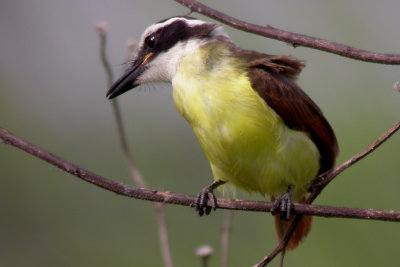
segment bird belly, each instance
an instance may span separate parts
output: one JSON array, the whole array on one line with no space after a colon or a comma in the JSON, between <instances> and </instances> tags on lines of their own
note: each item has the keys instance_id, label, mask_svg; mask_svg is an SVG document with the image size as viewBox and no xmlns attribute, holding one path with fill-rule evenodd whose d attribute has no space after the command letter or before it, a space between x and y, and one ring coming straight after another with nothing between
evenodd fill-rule
<instances>
[{"instance_id":1,"label":"bird belly","mask_svg":"<svg viewBox=\"0 0 400 267\"><path fill-rule=\"evenodd\" d=\"M284 193L289 185L295 185L294 200L299 199L306 191L305 184L317 174L319 167L319 153L317 148L308 136L302 132L289 129L279 117L252 88L246 75L238 73L221 73L216 77L209 75L187 75L187 71L180 71L173 80L173 96L176 107L180 113L189 123L193 129L210 163L215 180L223 180L247 191L271 195L277 197Z\"/></svg>"}]
</instances>

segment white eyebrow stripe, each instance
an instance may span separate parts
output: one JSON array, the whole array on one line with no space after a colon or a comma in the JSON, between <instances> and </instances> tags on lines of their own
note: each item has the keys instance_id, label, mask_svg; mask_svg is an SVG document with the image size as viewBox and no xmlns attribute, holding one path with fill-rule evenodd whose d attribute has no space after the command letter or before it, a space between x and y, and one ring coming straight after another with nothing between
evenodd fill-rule
<instances>
[{"instance_id":1,"label":"white eyebrow stripe","mask_svg":"<svg viewBox=\"0 0 400 267\"><path fill-rule=\"evenodd\" d=\"M142 45L144 41L145 38L150 34L155 32L159 29L167 26L175 22L176 21L184 21L190 26L195 26L205 24L207 24L207 22L195 19L188 19L181 17L173 17L161 23L157 23L150 26L145 30L141 37L140 43L138 44Z\"/></svg>"}]
</instances>

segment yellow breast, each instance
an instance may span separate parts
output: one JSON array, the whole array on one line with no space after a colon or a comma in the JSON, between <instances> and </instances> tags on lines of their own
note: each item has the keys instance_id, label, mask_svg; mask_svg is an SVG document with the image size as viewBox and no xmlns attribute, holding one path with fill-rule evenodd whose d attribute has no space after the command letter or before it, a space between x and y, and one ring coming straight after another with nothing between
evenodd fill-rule
<instances>
[{"instance_id":1,"label":"yellow breast","mask_svg":"<svg viewBox=\"0 0 400 267\"><path fill-rule=\"evenodd\" d=\"M306 192L303 185L317 174L319 167L319 153L314 143L302 132L289 129L278 116L252 88L241 60L232 56L225 45L219 43L199 48L196 52L185 56L181 59L177 72L172 82L174 102L179 112L191 125L210 162L213 173L215 179L229 182L248 191L254 191L275 196L279 196L287 190L289 184L295 185L294 197L295 201Z\"/></svg>"}]
</instances>

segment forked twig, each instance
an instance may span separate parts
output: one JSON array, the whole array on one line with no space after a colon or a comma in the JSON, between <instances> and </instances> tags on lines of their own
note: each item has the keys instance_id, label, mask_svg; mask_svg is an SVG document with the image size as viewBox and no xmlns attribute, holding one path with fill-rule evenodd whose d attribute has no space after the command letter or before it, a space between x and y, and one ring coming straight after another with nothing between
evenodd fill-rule
<instances>
[{"instance_id":1,"label":"forked twig","mask_svg":"<svg viewBox=\"0 0 400 267\"><path fill-rule=\"evenodd\" d=\"M399 130L400 126L400 120L388 130L373 143L361 152L355 155L351 158L340 165L327 174L325 179L321 182L313 186L315 188L311 193L306 202L307 204L311 204L326 186L336 177L345 170L369 154L381 145L397 131ZM283 237L281 241L278 245L272 252L255 266L259 267L267 266L266 265L273 260L273 258L285 249L298 224L303 216L302 214L296 216L292 223Z\"/></svg>"},{"instance_id":2,"label":"forked twig","mask_svg":"<svg viewBox=\"0 0 400 267\"><path fill-rule=\"evenodd\" d=\"M119 106L117 99L112 99L111 103L115 120L121 147L126 161L133 179L139 187L148 189L144 181L144 180L135 166L132 155L129 149L122 118ZM160 241L163 258L164 263L166 267L173 267L172 255L170 251L166 218L164 204L154 202L153 204L156 213L158 224ZM106 56L106 29L105 24L98 24L97 29L100 39L100 57L107 76L107 88L111 87L113 80L112 70Z\"/></svg>"},{"instance_id":3,"label":"forked twig","mask_svg":"<svg viewBox=\"0 0 400 267\"><path fill-rule=\"evenodd\" d=\"M0 127L0 138L3 142L3 144L10 145L28 153L49 163L85 181L120 195L145 200L194 207L196 202L196 197L192 196L164 191L151 190L127 185L108 179L65 160L41 148L18 137L4 129ZM400 211L386 210L364 209L340 207L324 206L294 203L292 214L296 215L300 214L316 216L344 218L352 218L369 220L392 221L400 222ZM248 211L270 212L273 203L261 201L253 201L226 199L219 198L217 201L217 208L224 209ZM208 202L209 206L213 203Z\"/></svg>"},{"instance_id":4,"label":"forked twig","mask_svg":"<svg viewBox=\"0 0 400 267\"><path fill-rule=\"evenodd\" d=\"M69 162L20 138L0 127L0 144L7 144L20 149L88 182L121 195L146 200L153 201L159 224L160 233L164 262L167 267L172 267L173 265L169 249L164 206L161 202L189 206L193 206L196 197L168 192L160 192L146 189L145 183L135 166L126 139L118 103L113 99L112 104L122 150L133 178L140 188L126 185L113 181L91 172ZM256 266L265 266L278 254L284 251L298 223L303 215L309 215L329 217L354 218L371 220L400 221L400 212L394 211L376 210L310 205L326 186L338 175L377 148L400 128L400 120L390 129L370 146L360 153L343 163L325 176L323 180L312 186L313 190L307 200L307 204L294 204L293 213L297 215L278 246ZM303 46L325 51L347 57L364 61L386 64L400 64L400 54L390 54L376 53L363 50L317 38L285 31L268 26L260 26L241 21L210 8L196 1L190 0L174 0L197 12L218 20L239 29L271 38L287 42L295 46ZM259 201L246 201L222 199L218 199L218 207L223 209L270 212L273 204ZM101 58L107 74L108 85L111 86L112 80L112 72L105 55L106 34L105 28L97 27L101 41Z\"/></svg>"}]
</instances>

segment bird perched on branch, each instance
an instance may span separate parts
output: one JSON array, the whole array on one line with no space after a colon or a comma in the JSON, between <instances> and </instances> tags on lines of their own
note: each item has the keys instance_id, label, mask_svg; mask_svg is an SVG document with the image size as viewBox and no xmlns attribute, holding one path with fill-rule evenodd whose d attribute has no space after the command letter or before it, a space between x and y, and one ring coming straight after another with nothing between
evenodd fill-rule
<instances>
[{"instance_id":1,"label":"bird perched on branch","mask_svg":"<svg viewBox=\"0 0 400 267\"><path fill-rule=\"evenodd\" d=\"M328 171L333 168L338 151L338 145L334 132L318 107L299 87L294 81L304 66L302 62L290 56L277 56L241 49L235 45L220 25L188 17L173 17L159 22L147 28L141 38L138 51L124 75L113 84L106 95L111 99L142 84L162 81L172 83L173 89L173 100L178 111L190 124L202 147L210 163L215 182L206 187L199 193L196 208L201 216L216 207L216 200L212 191L221 184L229 183L246 191L269 195L274 202L273 212L281 215L274 215L278 237L281 238L290 224L290 212L293 201L298 202L304 201L308 190L307 183L315 177ZM311 227L312 217L304 216L289 243L287 249L293 249L308 233ZM208 200L212 203L211 207L207 205Z\"/></svg>"}]
</instances>

